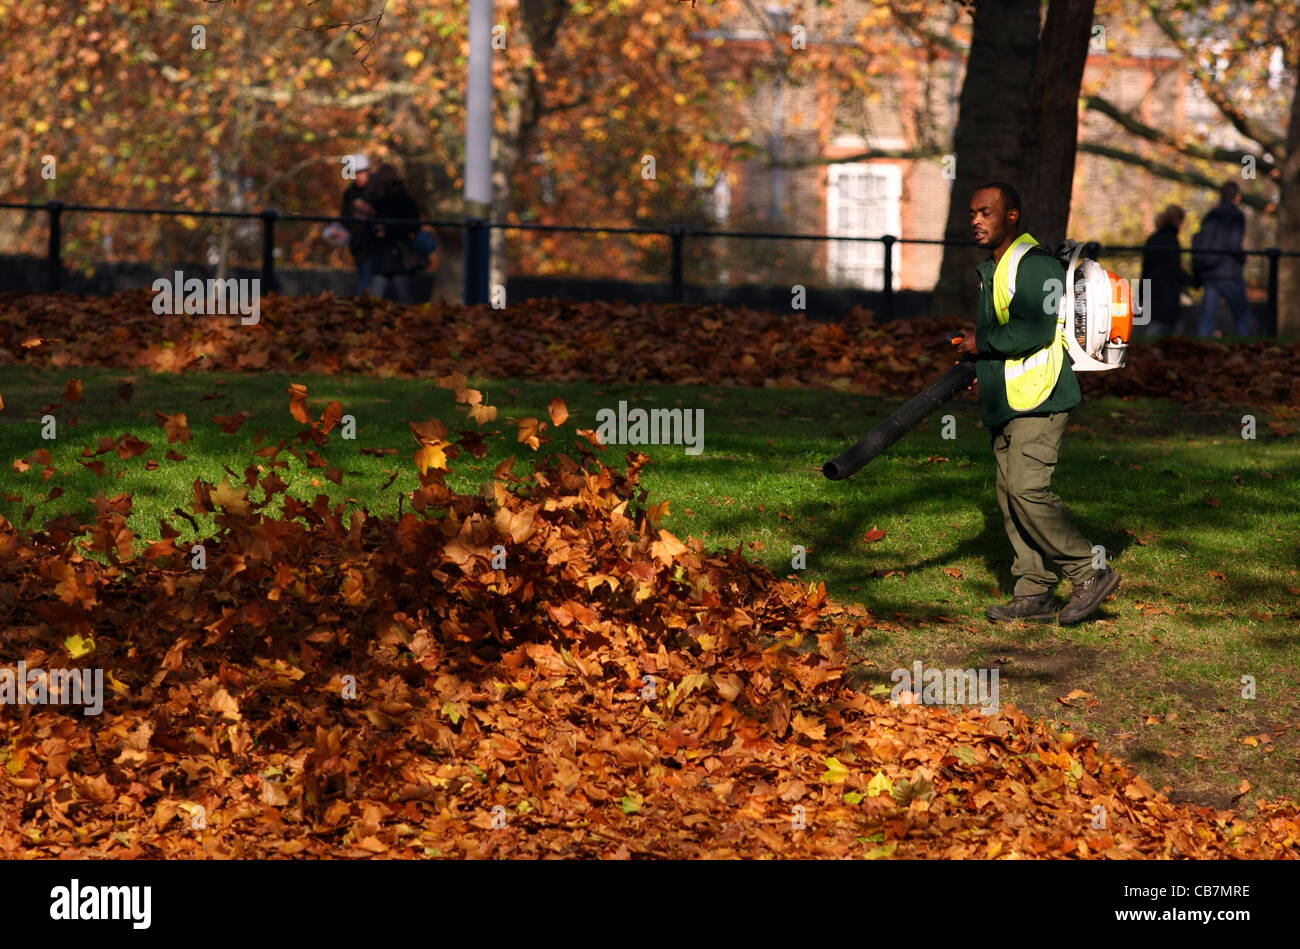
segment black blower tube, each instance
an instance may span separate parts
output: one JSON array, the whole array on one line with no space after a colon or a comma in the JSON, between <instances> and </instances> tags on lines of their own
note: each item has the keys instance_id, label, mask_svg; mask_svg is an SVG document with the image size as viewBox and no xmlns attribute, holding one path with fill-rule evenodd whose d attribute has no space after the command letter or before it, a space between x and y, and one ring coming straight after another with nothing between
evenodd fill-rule
<instances>
[{"instance_id":1,"label":"black blower tube","mask_svg":"<svg viewBox=\"0 0 1300 949\"><path fill-rule=\"evenodd\" d=\"M842 454L826 462L822 469L826 479L841 480L850 477L919 424L937 409L955 397L972 383L976 376L975 362L963 360L953 367L941 377L885 419Z\"/></svg>"}]
</instances>

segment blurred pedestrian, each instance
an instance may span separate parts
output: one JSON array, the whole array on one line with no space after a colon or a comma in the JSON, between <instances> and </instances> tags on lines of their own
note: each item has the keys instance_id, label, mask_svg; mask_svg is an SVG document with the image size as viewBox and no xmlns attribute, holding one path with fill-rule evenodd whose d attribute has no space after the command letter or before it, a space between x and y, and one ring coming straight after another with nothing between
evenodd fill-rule
<instances>
[{"instance_id":1,"label":"blurred pedestrian","mask_svg":"<svg viewBox=\"0 0 1300 949\"><path fill-rule=\"evenodd\" d=\"M363 196L370 183L371 167L366 154L359 153L348 156L355 176L343 193L340 214L341 218L363 217L370 212ZM357 271L357 295L365 295L370 287L373 275L368 226L365 222L343 220L342 225L350 234L348 243Z\"/></svg>"},{"instance_id":2,"label":"blurred pedestrian","mask_svg":"<svg viewBox=\"0 0 1300 949\"><path fill-rule=\"evenodd\" d=\"M1242 249L1245 226L1244 215L1237 206L1242 198L1236 182L1228 181L1219 189L1220 201L1204 218L1201 229L1193 239L1193 268L1197 278L1204 282L1205 294L1198 330L1200 336L1222 336L1216 329L1218 306L1221 297L1227 301L1232 311L1237 335L1248 336L1253 332L1253 321L1244 281L1243 268L1246 259Z\"/></svg>"},{"instance_id":3,"label":"blurred pedestrian","mask_svg":"<svg viewBox=\"0 0 1300 949\"><path fill-rule=\"evenodd\" d=\"M1180 326L1180 298L1185 287L1200 285L1199 281L1182 267L1179 231L1185 218L1184 210L1176 205L1170 205L1156 216L1155 230L1145 242L1142 261L1143 299L1144 315L1148 321L1146 333L1151 334L1173 333Z\"/></svg>"},{"instance_id":4,"label":"blurred pedestrian","mask_svg":"<svg viewBox=\"0 0 1300 949\"><path fill-rule=\"evenodd\" d=\"M374 274L371 295L401 303L417 303L417 273L428 265L428 258L416 245L415 238L419 228L420 210L395 168L386 162L376 169L362 199L373 219L369 232L369 245Z\"/></svg>"}]
</instances>

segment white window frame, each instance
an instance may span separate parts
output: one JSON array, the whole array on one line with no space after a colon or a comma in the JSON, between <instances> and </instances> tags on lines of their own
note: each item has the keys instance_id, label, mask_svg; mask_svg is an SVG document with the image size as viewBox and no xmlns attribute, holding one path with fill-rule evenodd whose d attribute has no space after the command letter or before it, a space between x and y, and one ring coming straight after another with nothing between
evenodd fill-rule
<instances>
[{"instance_id":1,"label":"white window frame","mask_svg":"<svg viewBox=\"0 0 1300 949\"><path fill-rule=\"evenodd\" d=\"M878 237L888 234L901 238L901 168L894 164L870 162L832 164L828 168L827 213L827 233L832 235ZM883 290L884 244L876 242L830 241L827 256L827 276L833 281L852 284L870 290ZM861 199L849 198L847 210L840 192L840 182L847 177L862 179ZM897 242L892 249L892 282L894 291L900 289L901 247ZM876 179L879 195L872 206L871 179ZM842 208L853 217L846 224L840 221Z\"/></svg>"}]
</instances>

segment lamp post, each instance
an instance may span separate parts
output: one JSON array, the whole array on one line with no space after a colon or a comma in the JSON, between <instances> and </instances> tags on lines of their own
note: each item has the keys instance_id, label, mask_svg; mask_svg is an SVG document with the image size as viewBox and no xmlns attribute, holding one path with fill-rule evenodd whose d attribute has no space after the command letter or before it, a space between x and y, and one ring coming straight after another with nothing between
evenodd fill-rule
<instances>
[{"instance_id":1,"label":"lamp post","mask_svg":"<svg viewBox=\"0 0 1300 949\"><path fill-rule=\"evenodd\" d=\"M465 304L487 303L490 262L490 229L485 225L491 214L491 178L492 96L492 0L470 0L469 49L466 106L467 117L465 158L464 193L467 219L465 247Z\"/></svg>"}]
</instances>

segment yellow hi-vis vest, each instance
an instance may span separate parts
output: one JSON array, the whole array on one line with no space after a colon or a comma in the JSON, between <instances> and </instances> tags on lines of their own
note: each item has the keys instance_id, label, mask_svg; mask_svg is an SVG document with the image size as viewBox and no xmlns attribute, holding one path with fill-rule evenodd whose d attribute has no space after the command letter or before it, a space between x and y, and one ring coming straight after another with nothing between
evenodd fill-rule
<instances>
[{"instance_id":1,"label":"yellow hi-vis vest","mask_svg":"<svg viewBox=\"0 0 1300 949\"><path fill-rule=\"evenodd\" d=\"M1067 356L1065 333L1065 302L1062 295L1057 317L1057 333L1053 340L1042 348L1024 357L1005 360L1004 374L1007 402L1010 408L1019 412L1031 411L1048 398L1055 387ZM1000 324L1008 324L1010 317L1009 307L1015 290L1019 262L1031 248L1039 243L1030 235L1025 232L1017 238L1003 255L996 268L993 279L993 298L995 314Z\"/></svg>"}]
</instances>

